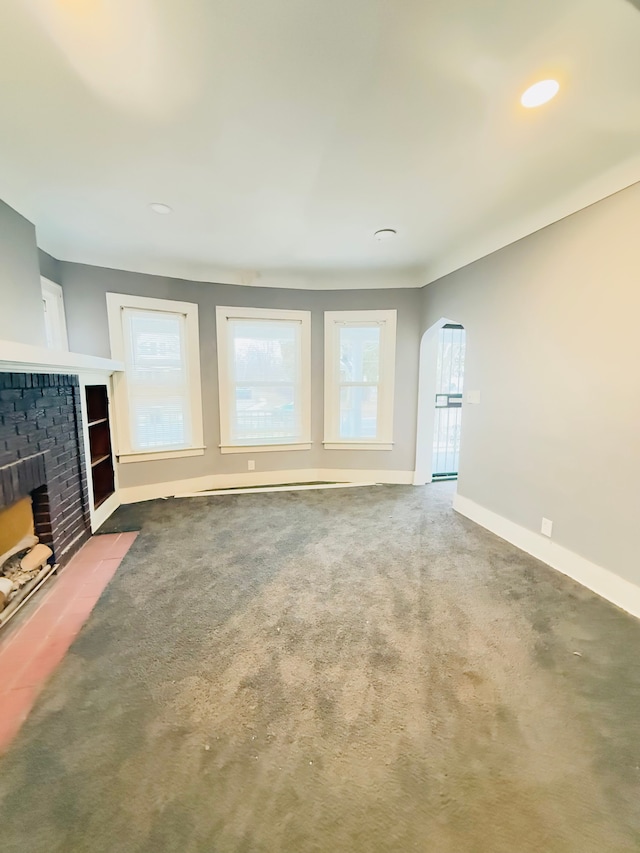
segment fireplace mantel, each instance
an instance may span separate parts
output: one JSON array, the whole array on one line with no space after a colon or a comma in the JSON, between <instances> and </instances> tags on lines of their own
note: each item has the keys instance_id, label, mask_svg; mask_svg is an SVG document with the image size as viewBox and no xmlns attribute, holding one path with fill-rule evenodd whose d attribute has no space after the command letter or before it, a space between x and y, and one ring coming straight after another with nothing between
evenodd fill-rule
<instances>
[{"instance_id":1,"label":"fireplace mantel","mask_svg":"<svg viewBox=\"0 0 640 853\"><path fill-rule=\"evenodd\" d=\"M80 374L89 373L96 374L101 373L108 376L116 372L125 370L122 362L100 357L38 347L12 341L0 340L0 372L31 373Z\"/></svg>"}]
</instances>

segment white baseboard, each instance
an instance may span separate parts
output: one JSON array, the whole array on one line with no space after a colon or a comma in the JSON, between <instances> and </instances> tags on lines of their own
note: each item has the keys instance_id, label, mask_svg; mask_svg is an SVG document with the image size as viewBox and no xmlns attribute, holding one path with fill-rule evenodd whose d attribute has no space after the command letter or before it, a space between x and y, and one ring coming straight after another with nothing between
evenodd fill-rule
<instances>
[{"instance_id":1,"label":"white baseboard","mask_svg":"<svg viewBox=\"0 0 640 853\"><path fill-rule=\"evenodd\" d=\"M402 485L411 485L413 482L413 471L391 470L386 470L334 469L317 469L315 479L320 480L342 482L391 484Z\"/></svg>"},{"instance_id":2,"label":"white baseboard","mask_svg":"<svg viewBox=\"0 0 640 853\"><path fill-rule=\"evenodd\" d=\"M457 494L454 499L453 508L459 513L524 551L576 581L610 602L636 617L640 619L640 587L635 585L610 571L584 558L546 537L525 528L481 506L468 498Z\"/></svg>"},{"instance_id":3,"label":"white baseboard","mask_svg":"<svg viewBox=\"0 0 640 853\"><path fill-rule=\"evenodd\" d=\"M359 488L365 486L376 486L381 484L373 483L324 483L312 485L308 484L288 485L279 485L237 488L208 490L174 495L175 498L194 498L209 496L233 495L233 496L250 494L276 492L293 491L322 490L345 489Z\"/></svg>"},{"instance_id":4,"label":"white baseboard","mask_svg":"<svg viewBox=\"0 0 640 853\"><path fill-rule=\"evenodd\" d=\"M197 478L151 484L142 486L120 488L117 494L121 503L126 504L173 496L180 494L228 488L276 485L287 483L299 483L319 481L336 482L400 484L410 485L413 481L413 471L341 469L293 469L264 472L255 471L243 473L210 475Z\"/></svg>"}]
</instances>

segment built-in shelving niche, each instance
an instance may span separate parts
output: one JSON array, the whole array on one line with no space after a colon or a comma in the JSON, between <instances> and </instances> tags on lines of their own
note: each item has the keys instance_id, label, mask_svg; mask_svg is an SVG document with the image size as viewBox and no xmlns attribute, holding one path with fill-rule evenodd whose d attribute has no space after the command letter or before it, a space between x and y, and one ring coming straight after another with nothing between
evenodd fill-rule
<instances>
[{"instance_id":1,"label":"built-in shelving niche","mask_svg":"<svg viewBox=\"0 0 640 853\"><path fill-rule=\"evenodd\" d=\"M114 471L111 441L108 398L106 385L87 385L85 389L89 439L91 476L93 487L94 510L98 508L102 503L114 493Z\"/></svg>"}]
</instances>

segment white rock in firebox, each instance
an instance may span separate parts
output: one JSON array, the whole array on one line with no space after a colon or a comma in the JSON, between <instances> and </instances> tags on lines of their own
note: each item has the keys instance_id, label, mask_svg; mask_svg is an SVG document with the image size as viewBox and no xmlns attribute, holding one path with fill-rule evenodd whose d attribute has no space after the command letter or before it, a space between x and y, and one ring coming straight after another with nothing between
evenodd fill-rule
<instances>
[{"instance_id":1,"label":"white rock in firebox","mask_svg":"<svg viewBox=\"0 0 640 853\"><path fill-rule=\"evenodd\" d=\"M27 571L42 567L47 563L48 559L52 556L53 552L48 546L42 544L38 544L22 559L20 565L22 570Z\"/></svg>"}]
</instances>

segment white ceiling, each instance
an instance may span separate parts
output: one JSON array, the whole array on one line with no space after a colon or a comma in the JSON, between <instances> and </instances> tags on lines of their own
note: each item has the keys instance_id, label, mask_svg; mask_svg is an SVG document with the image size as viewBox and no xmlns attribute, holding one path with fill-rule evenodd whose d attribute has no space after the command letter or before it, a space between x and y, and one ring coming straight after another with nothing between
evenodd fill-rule
<instances>
[{"instance_id":1,"label":"white ceiling","mask_svg":"<svg viewBox=\"0 0 640 853\"><path fill-rule=\"evenodd\" d=\"M203 280L304 287L417 286L640 179L640 11L625 0L181 0L3 0L0 4L0 196L36 224L40 246L62 259ZM559 97L538 110L523 110L518 96L532 81L551 76L562 82ZM380 245L371 238L376 228L397 228L398 240ZM160 217L147 208L154 201L172 205L173 215Z\"/></svg>"}]
</instances>

